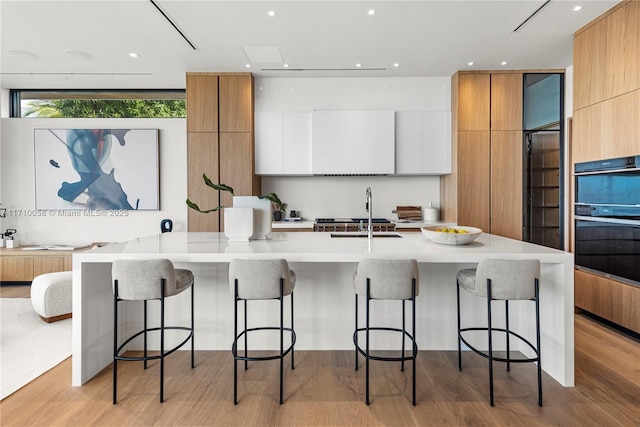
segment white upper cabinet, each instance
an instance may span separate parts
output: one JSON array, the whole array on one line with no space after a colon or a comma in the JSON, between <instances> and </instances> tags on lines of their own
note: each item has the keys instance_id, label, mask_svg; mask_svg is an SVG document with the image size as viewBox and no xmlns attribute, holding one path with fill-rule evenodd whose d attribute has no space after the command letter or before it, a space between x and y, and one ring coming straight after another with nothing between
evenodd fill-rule
<instances>
[{"instance_id":1,"label":"white upper cabinet","mask_svg":"<svg viewBox=\"0 0 640 427\"><path fill-rule=\"evenodd\" d=\"M283 154L283 113L279 112L255 112L255 173L258 175L279 175L283 173L283 163L284 159Z\"/></svg>"},{"instance_id":2,"label":"white upper cabinet","mask_svg":"<svg viewBox=\"0 0 640 427\"><path fill-rule=\"evenodd\" d=\"M451 173L451 113L447 111L430 111L426 112L396 112L395 147L395 154L396 158L395 169L395 174L411 174L415 175L424 174L440 175Z\"/></svg>"},{"instance_id":3,"label":"white upper cabinet","mask_svg":"<svg viewBox=\"0 0 640 427\"><path fill-rule=\"evenodd\" d=\"M313 111L312 116L312 170L314 174L333 175L354 174L393 174L395 167L395 116L393 111Z\"/></svg>"},{"instance_id":4,"label":"white upper cabinet","mask_svg":"<svg viewBox=\"0 0 640 427\"><path fill-rule=\"evenodd\" d=\"M283 173L286 175L308 175L312 174L311 144L312 144L312 114L309 112L293 112L291 113L284 113L283 120L283 132L284 156Z\"/></svg>"},{"instance_id":5,"label":"white upper cabinet","mask_svg":"<svg viewBox=\"0 0 640 427\"><path fill-rule=\"evenodd\" d=\"M311 175L311 112L303 112L285 113L279 112L255 112L255 174L260 175Z\"/></svg>"}]
</instances>

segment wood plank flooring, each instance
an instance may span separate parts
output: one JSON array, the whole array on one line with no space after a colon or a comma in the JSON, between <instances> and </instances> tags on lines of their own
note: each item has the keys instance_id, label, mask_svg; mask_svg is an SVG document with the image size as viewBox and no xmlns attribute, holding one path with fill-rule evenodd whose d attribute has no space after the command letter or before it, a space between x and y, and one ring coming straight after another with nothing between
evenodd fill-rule
<instances>
[{"instance_id":1,"label":"wood plank flooring","mask_svg":"<svg viewBox=\"0 0 640 427\"><path fill-rule=\"evenodd\" d=\"M199 351L196 355L196 369L190 369L188 352L180 351L168 357L165 367L165 404L158 403L159 372L157 362L145 371L139 363L119 363L118 405L111 404L112 371L108 367L83 387L70 387L71 358L0 402L0 426L141 426L164 425L187 426L459 426L473 425L512 426L558 425L563 426L640 426L640 342L581 315L575 315L576 388L564 388L544 373L543 379L544 407L537 407L535 366L528 364L516 365L507 373L500 363L495 371L495 407L489 407L486 361L477 355L464 353L462 373L457 370L457 352L420 351L417 362L417 407L411 405L411 367L401 373L397 363L371 362L371 406L364 404L364 360L360 358L360 371L354 371L354 354L350 351L296 351L296 369L291 371L289 357L285 361L285 403L278 405L278 361L252 363L247 371L239 370L239 405L233 406L232 360L230 352Z\"/></svg>"}]
</instances>

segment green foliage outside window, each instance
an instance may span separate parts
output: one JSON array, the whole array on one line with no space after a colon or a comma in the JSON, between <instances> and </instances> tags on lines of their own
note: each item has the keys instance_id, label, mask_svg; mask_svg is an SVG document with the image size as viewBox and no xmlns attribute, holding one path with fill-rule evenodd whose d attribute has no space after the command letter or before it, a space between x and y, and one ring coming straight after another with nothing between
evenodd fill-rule
<instances>
[{"instance_id":1,"label":"green foliage outside window","mask_svg":"<svg viewBox=\"0 0 640 427\"><path fill-rule=\"evenodd\" d=\"M150 100L140 99L120 100L98 99L56 99L43 101L30 101L22 113L22 117L75 118L186 118L186 100Z\"/></svg>"}]
</instances>

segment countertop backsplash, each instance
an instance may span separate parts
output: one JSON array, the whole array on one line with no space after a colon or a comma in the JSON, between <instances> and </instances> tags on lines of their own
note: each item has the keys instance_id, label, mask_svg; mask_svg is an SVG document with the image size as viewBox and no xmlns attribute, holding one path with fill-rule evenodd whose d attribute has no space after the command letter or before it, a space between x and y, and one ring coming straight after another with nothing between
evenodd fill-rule
<instances>
[{"instance_id":1,"label":"countertop backsplash","mask_svg":"<svg viewBox=\"0 0 640 427\"><path fill-rule=\"evenodd\" d=\"M431 201L436 208L440 207L439 176L352 176L272 177L262 176L262 192L276 192L282 201L287 203L287 211L296 210L302 218L311 220L321 217L366 217L365 202L365 189L371 186L373 197L373 216L394 220L398 217L392 212L399 205L422 206L423 210Z\"/></svg>"}]
</instances>

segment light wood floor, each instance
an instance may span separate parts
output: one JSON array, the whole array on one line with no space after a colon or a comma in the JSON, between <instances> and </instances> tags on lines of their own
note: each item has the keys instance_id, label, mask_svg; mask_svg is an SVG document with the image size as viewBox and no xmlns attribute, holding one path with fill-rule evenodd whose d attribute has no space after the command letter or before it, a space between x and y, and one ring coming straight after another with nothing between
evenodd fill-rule
<instances>
[{"instance_id":1,"label":"light wood floor","mask_svg":"<svg viewBox=\"0 0 640 427\"><path fill-rule=\"evenodd\" d=\"M565 426L640 426L640 342L581 315L575 315L576 388L564 388L545 374L543 378L544 408L537 407L535 367L529 364L513 366L511 372L506 372L500 364L496 370L495 407L489 407L487 369L485 360L474 354L464 354L464 371L458 372L456 352L420 351L417 365L418 391L416 408L410 402L411 369L401 373L397 363L371 362L371 406L364 405L364 370L353 371L354 356L352 351L296 351L296 370L285 370L285 403L278 405L278 365L276 361L251 364L248 371L239 370L239 405L233 406L232 360L229 352L200 351L196 355L196 369L189 369L189 352L181 351L170 356L166 362L165 403L159 404L158 391L159 373L157 363L144 372L139 363L119 363L119 404L111 404L111 371L108 367L83 387L70 387L71 358L0 402L0 426L127 426L131 425L222 426L280 425L287 426L461 426L467 425L516 426L554 425Z\"/></svg>"}]
</instances>

